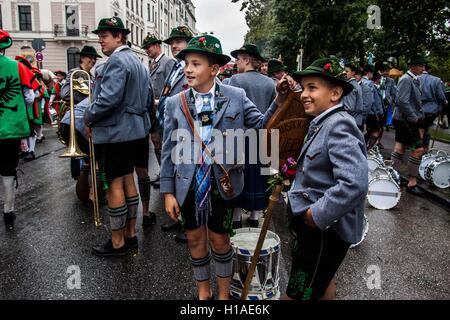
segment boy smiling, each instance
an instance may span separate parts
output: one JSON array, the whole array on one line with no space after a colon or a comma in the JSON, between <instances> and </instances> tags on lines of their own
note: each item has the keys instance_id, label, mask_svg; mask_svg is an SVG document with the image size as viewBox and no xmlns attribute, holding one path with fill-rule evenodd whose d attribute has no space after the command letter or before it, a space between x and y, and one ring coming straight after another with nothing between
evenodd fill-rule
<instances>
[{"instance_id":1,"label":"boy smiling","mask_svg":"<svg viewBox=\"0 0 450 320\"><path fill-rule=\"evenodd\" d=\"M357 243L362 236L364 207L368 186L368 172L364 139L352 116L345 111L341 99L353 90L353 86L342 78L344 71L337 59L318 59L304 71L296 72L293 76L303 87L301 98L307 114L315 117L311 124L298 160L297 173L294 183L288 194L290 209L292 213L291 229L295 236L292 254L293 259L291 273L287 290L287 296L292 299L308 300L313 299L335 299L335 290L334 275L342 262L351 243Z\"/></svg>"},{"instance_id":2,"label":"boy smiling","mask_svg":"<svg viewBox=\"0 0 450 320\"><path fill-rule=\"evenodd\" d=\"M218 39L209 35L195 37L189 42L188 47L180 52L176 58L185 59L186 65L184 70L190 89L167 99L165 112L161 175L161 191L164 195L166 212L175 222L181 214L188 241L194 275L198 289L198 298L203 300L212 298L210 283L210 260L215 259L215 273L217 277L218 298L224 300L228 299L232 272L232 263L233 251L231 247L229 234L232 230L233 199L243 191L243 168L238 164L236 153L232 163L216 164L221 162L209 153L212 131L219 132L225 137L228 129L262 128L276 109L276 103L272 105L265 114L261 114L253 103L247 98L243 89L216 84L215 79L220 67L229 62L230 58L222 53L222 46ZM193 141L200 145L200 152L186 162L179 164L180 160L171 156L178 141L183 141L184 137L175 137L181 131L190 133ZM189 122L191 118L196 122L197 134L193 135ZM223 177L228 177L231 193L222 182ZM190 156L194 151L193 145L191 150L187 150ZM211 252L208 247L208 238L211 246ZM204 144L198 143L199 138Z\"/></svg>"}]
</instances>

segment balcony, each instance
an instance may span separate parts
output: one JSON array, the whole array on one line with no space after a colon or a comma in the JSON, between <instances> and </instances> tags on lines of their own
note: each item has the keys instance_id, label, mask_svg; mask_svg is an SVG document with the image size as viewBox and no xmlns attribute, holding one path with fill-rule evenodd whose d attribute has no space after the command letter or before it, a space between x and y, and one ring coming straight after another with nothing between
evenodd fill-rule
<instances>
[{"instance_id":1,"label":"balcony","mask_svg":"<svg viewBox=\"0 0 450 320\"><path fill-rule=\"evenodd\" d=\"M90 27L86 25L82 25L80 30L77 28L69 29L64 25L55 24L53 28L53 33L55 38L68 38L73 39L88 38L89 28Z\"/></svg>"}]
</instances>

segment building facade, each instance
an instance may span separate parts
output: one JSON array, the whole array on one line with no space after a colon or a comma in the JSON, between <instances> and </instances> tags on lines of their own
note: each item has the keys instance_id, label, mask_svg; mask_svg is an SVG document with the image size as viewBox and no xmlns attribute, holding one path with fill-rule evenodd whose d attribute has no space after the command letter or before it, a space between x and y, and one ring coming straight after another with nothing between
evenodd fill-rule
<instances>
[{"instance_id":1,"label":"building facade","mask_svg":"<svg viewBox=\"0 0 450 320\"><path fill-rule=\"evenodd\" d=\"M45 43L42 53L43 57L42 68L53 70L61 69L66 70L78 66L80 49L85 45L94 46L100 54L100 47L97 42L97 36L92 33L101 18L115 16L120 17L131 31L128 39L132 44L132 49L144 63L148 62L147 54L140 47L147 34L154 34L163 39L167 38L172 28L181 25L186 25L196 34L195 8L190 0L38 0L0 0L0 28L9 32L14 41L13 46L6 51L6 55L13 57L20 54L24 54L35 64L35 51L31 42L36 39L42 39ZM164 44L164 51L169 54L169 47Z\"/></svg>"}]
</instances>

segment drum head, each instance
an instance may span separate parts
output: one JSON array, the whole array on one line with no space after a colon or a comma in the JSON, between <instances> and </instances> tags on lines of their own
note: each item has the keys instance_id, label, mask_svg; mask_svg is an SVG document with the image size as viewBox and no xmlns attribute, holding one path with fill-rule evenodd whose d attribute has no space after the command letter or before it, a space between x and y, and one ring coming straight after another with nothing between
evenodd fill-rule
<instances>
[{"instance_id":1,"label":"drum head","mask_svg":"<svg viewBox=\"0 0 450 320\"><path fill-rule=\"evenodd\" d=\"M420 177L424 180L426 180L425 174L425 170L428 165L435 160L435 157L432 156L422 160L420 165L419 168L419 173Z\"/></svg>"},{"instance_id":2,"label":"drum head","mask_svg":"<svg viewBox=\"0 0 450 320\"><path fill-rule=\"evenodd\" d=\"M392 209L396 206L400 198L401 194L400 190L397 184L390 179L386 177L380 177L372 179L369 183L369 190L367 196L368 201L370 205L377 209L384 210Z\"/></svg>"},{"instance_id":3,"label":"drum head","mask_svg":"<svg viewBox=\"0 0 450 320\"><path fill-rule=\"evenodd\" d=\"M375 158L370 157L367 159L368 163L368 167L369 171L375 171L378 167L382 165L379 160Z\"/></svg>"},{"instance_id":4,"label":"drum head","mask_svg":"<svg viewBox=\"0 0 450 320\"><path fill-rule=\"evenodd\" d=\"M431 171L431 178L433 185L434 185L439 188L446 188L450 186L450 161L446 160L447 161L434 162Z\"/></svg>"}]
</instances>

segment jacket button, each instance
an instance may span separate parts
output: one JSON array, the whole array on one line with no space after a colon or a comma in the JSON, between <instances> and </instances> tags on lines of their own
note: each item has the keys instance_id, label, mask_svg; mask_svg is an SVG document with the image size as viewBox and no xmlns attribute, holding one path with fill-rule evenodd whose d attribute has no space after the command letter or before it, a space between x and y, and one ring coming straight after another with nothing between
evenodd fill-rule
<instances>
[{"instance_id":1,"label":"jacket button","mask_svg":"<svg viewBox=\"0 0 450 320\"><path fill-rule=\"evenodd\" d=\"M305 192L303 193L302 194L303 198L305 199L309 199L309 195Z\"/></svg>"},{"instance_id":2,"label":"jacket button","mask_svg":"<svg viewBox=\"0 0 450 320\"><path fill-rule=\"evenodd\" d=\"M180 178L180 174L178 172L176 176L178 177L176 178Z\"/></svg>"},{"instance_id":3,"label":"jacket button","mask_svg":"<svg viewBox=\"0 0 450 320\"><path fill-rule=\"evenodd\" d=\"M228 135L227 132L223 132L223 136L227 137L226 136Z\"/></svg>"}]
</instances>

